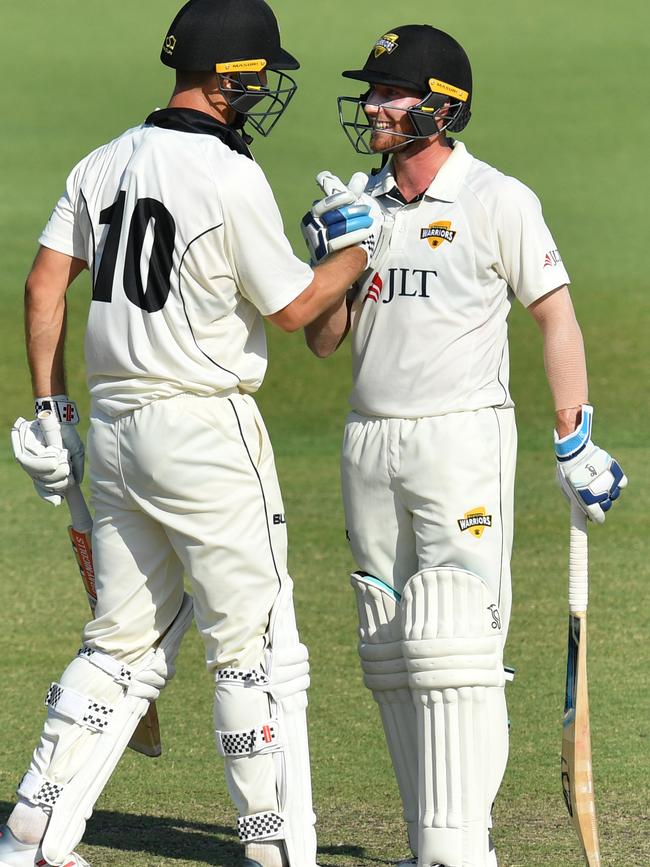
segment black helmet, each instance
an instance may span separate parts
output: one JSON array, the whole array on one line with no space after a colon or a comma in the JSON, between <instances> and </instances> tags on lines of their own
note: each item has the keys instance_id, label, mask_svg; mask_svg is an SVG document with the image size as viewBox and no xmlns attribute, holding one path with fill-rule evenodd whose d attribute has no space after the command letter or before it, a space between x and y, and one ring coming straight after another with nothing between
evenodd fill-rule
<instances>
[{"instance_id":1,"label":"black helmet","mask_svg":"<svg viewBox=\"0 0 650 867\"><path fill-rule=\"evenodd\" d=\"M166 66L188 72L217 72L221 84L226 79L229 87L222 87L222 92L229 104L262 134L267 135L286 108L296 89L295 81L280 70L300 68L298 60L281 46L278 23L270 6L263 0L189 0L179 11L172 22L164 39L160 59ZM274 73L273 87L269 79L269 72Z\"/></svg>"},{"instance_id":2,"label":"black helmet","mask_svg":"<svg viewBox=\"0 0 650 867\"><path fill-rule=\"evenodd\" d=\"M413 135L400 136L399 148L415 139L425 139L448 129L455 132L461 131L468 123L471 115L472 75L469 60L462 46L448 34L429 25L404 25L387 32L376 41L362 69L344 71L342 76L376 85L390 85L410 89L421 95L423 100L406 110L414 128ZM339 97L339 115L342 126L356 150L362 153L372 153L367 140L375 128L364 113L368 92L357 98ZM353 120L345 119L344 114L348 104L356 106ZM438 126L439 110L448 105L442 127Z\"/></svg>"}]
</instances>

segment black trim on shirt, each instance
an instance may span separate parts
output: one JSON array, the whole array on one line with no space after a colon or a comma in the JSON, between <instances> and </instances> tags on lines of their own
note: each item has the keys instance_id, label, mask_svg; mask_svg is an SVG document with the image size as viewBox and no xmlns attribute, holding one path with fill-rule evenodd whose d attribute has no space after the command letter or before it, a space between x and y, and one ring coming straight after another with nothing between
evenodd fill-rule
<instances>
[{"instance_id":1,"label":"black trim on shirt","mask_svg":"<svg viewBox=\"0 0 650 867\"><path fill-rule=\"evenodd\" d=\"M231 127L221 123L211 116L203 112L187 108L167 108L155 111L146 118L144 124L177 131L197 134L212 135L218 138L228 147L234 151L252 159L252 155L244 140L238 132Z\"/></svg>"},{"instance_id":2,"label":"black trim on shirt","mask_svg":"<svg viewBox=\"0 0 650 867\"><path fill-rule=\"evenodd\" d=\"M409 201L407 201L402 193L396 185L389 190L382 194L382 195L392 199L402 205L407 205L419 202L424 198L425 194L424 192L417 195Z\"/></svg>"}]
</instances>

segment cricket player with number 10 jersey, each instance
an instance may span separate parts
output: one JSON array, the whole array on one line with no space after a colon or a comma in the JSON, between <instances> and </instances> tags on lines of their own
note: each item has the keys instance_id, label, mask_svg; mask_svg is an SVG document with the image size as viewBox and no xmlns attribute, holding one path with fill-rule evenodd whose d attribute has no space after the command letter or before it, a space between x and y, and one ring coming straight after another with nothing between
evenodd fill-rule
<instances>
[{"instance_id":1,"label":"cricket player with number 10 jersey","mask_svg":"<svg viewBox=\"0 0 650 867\"><path fill-rule=\"evenodd\" d=\"M493 867L498 863L489 832L492 805L506 767L508 743L503 653L511 609L510 560L512 542L516 436L513 402L508 389L507 315L515 298L529 310L542 330L546 371L556 410L555 454L562 488L593 520L600 522L627 482L617 462L591 441L592 407L587 404L587 376L582 339L567 288L569 279L534 192L478 159L446 134L461 131L470 120L472 77L468 56L454 38L428 24L399 26L377 38L363 68L342 73L368 86L362 96L339 98L341 124L357 152L383 156L382 168L368 180L357 173L347 186L325 171L318 178L326 195L302 220L314 262L326 257L306 231L314 219L327 222L329 211L367 206L393 228L382 257L354 285L348 297L305 328L309 346L318 356L329 356L351 332L353 385L342 450L342 488L348 538L358 569L351 577L358 601L361 664L366 682L378 704L402 800L412 858L402 863L426 867Z\"/></svg>"},{"instance_id":2,"label":"cricket player with number 10 jersey","mask_svg":"<svg viewBox=\"0 0 650 867\"><path fill-rule=\"evenodd\" d=\"M40 742L18 787L18 802L0 833L0 867L88 864L74 852L94 805L143 714L171 678L181 639L194 617L205 644L207 667L215 678L214 733L238 819L246 867L314 867L316 851L306 721L309 669L307 649L299 640L286 561L286 524L270 441L252 396L262 382L267 363L263 316L285 331L296 331L339 301L381 249L382 226L363 205L349 225L343 217L313 227L332 257L314 270L292 254L270 186L251 156L245 124L266 136L284 111L297 86L286 72L300 65L281 45L276 17L264 0L190 0L177 14L164 39L160 60L176 71L176 85L168 106L78 162L40 239L41 246L26 284L27 345L37 413L47 410L59 420L62 448L46 444L38 420L17 419L12 431L13 451L42 497L56 504L83 475L84 449L76 432L77 410L67 396L63 363L66 289L83 269L91 271L92 293L86 336L87 375L92 401L88 447L97 602L93 619L84 628L82 649L47 694L48 712ZM194 600L183 591L183 573L189 577Z\"/></svg>"}]
</instances>

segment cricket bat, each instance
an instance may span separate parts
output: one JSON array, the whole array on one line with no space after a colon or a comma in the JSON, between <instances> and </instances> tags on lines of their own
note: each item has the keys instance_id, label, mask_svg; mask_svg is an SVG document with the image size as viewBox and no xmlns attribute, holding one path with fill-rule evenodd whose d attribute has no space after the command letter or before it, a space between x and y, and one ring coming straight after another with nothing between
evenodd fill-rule
<instances>
[{"instance_id":1,"label":"cricket bat","mask_svg":"<svg viewBox=\"0 0 650 867\"><path fill-rule=\"evenodd\" d=\"M91 541L92 519L81 490L77 484L65 491L65 498L71 515L71 524L68 528L68 532L92 613L94 614L97 599ZM156 705L152 702L134 732L128 746L135 751L149 757L159 757L162 751L159 723ZM43 410L37 417L47 445L62 446L59 424L50 410Z\"/></svg>"},{"instance_id":2,"label":"cricket bat","mask_svg":"<svg viewBox=\"0 0 650 867\"><path fill-rule=\"evenodd\" d=\"M586 516L578 506L571 503L571 516L569 560L569 619L567 664L561 764L562 785L565 802L583 851L587 867L600 867L601 863L593 781L587 673L588 548Z\"/></svg>"}]
</instances>

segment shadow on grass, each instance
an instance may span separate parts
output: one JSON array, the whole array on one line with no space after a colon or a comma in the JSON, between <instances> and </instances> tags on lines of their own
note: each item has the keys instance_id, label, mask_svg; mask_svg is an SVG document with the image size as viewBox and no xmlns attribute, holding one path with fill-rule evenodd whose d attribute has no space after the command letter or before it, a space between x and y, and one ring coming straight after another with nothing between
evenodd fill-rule
<instances>
[{"instance_id":1,"label":"shadow on grass","mask_svg":"<svg viewBox=\"0 0 650 867\"><path fill-rule=\"evenodd\" d=\"M87 825L82 844L89 846L103 847L116 852L146 853L154 858L191 861L224 867L234 867L241 863L243 850L235 829L224 825L193 821L183 818L134 814L100 809L94 812ZM318 854L320 864L327 867L327 856L352 858L361 866L378 863L364 854L363 847L351 845L319 846ZM7 817L15 804L5 801L0 801L0 816Z\"/></svg>"}]
</instances>

